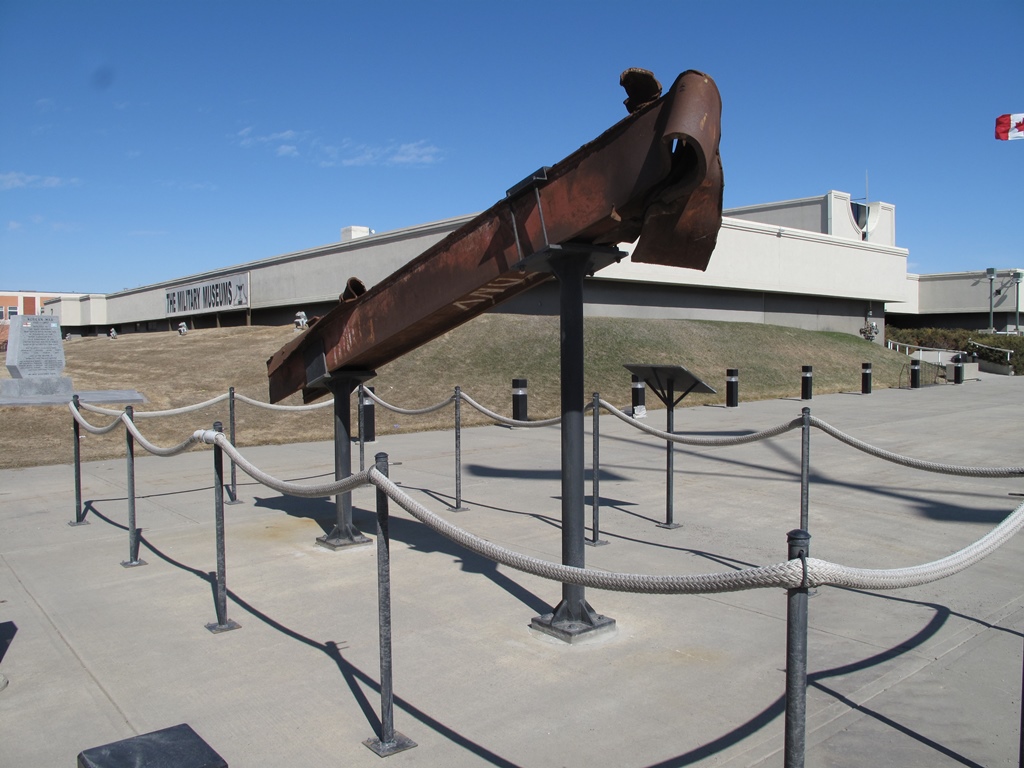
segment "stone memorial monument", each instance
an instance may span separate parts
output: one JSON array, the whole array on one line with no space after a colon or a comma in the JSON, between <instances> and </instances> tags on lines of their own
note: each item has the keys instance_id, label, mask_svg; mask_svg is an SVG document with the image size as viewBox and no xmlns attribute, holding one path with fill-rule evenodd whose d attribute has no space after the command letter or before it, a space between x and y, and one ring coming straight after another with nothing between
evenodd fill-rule
<instances>
[{"instance_id":1,"label":"stone memorial monument","mask_svg":"<svg viewBox=\"0 0 1024 768\"><path fill-rule=\"evenodd\" d=\"M70 400L73 390L71 378L60 375L66 365L59 323L55 317L42 315L21 315L11 319L5 364L13 379L0 381L0 396L8 398L29 398L43 396L66 396Z\"/></svg>"}]
</instances>

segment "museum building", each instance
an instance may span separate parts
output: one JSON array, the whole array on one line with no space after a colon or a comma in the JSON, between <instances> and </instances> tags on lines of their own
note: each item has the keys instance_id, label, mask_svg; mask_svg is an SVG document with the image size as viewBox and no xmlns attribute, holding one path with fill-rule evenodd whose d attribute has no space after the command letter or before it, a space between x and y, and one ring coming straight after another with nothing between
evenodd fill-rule
<instances>
[{"instance_id":1,"label":"museum building","mask_svg":"<svg viewBox=\"0 0 1024 768\"><path fill-rule=\"evenodd\" d=\"M885 303L907 301L907 250L896 246L894 205L882 202L858 204L847 193L831 191L821 196L726 210L715 251L706 272L631 262L632 244L621 245L626 257L585 280L585 314L593 316L722 320L761 323L858 334L873 322L883 332ZM351 276L371 287L473 218L472 214L378 234L365 227L346 227L339 242L109 294L63 295L45 303L43 312L59 316L63 332L78 335L176 330L182 322L188 329L259 324L291 324L299 311L311 318L333 308ZM523 314L558 314L556 287L548 282L497 307L495 311Z\"/></svg>"}]
</instances>

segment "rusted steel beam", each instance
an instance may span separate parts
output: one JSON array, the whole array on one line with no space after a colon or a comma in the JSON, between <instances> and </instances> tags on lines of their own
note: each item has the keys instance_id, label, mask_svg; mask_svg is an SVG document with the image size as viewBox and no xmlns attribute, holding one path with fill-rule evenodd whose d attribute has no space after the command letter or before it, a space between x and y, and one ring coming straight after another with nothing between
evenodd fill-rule
<instances>
[{"instance_id":1,"label":"rusted steel beam","mask_svg":"<svg viewBox=\"0 0 1024 768\"><path fill-rule=\"evenodd\" d=\"M510 190L508 196L355 299L339 305L267 360L271 399L274 403L301 389L307 402L327 393L314 372L375 369L550 278L550 274L524 271L516 264L547 245L569 243L609 245L640 239L631 257L635 261L706 270L722 221L722 174L719 153L721 100L712 78L692 69L679 76L664 97L652 74L628 69L621 79L631 97L625 101L632 114L551 168L547 168Z\"/></svg>"}]
</instances>

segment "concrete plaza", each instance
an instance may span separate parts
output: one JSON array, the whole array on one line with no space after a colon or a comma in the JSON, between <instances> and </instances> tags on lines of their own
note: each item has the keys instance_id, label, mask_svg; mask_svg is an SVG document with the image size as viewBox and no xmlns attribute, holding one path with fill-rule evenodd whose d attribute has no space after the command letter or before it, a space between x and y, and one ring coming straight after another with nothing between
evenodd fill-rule
<instances>
[{"instance_id":1,"label":"concrete plaza","mask_svg":"<svg viewBox=\"0 0 1024 768\"><path fill-rule=\"evenodd\" d=\"M10 683L0 694L0 765L22 768L72 766L80 750L187 722L234 768L382 764L362 742L376 734L380 709L375 549L370 546L333 552L313 544L334 520L334 501L285 497L239 474L240 504L226 506L228 615L241 629L213 635L215 558L211 449L168 458L136 455L137 512L145 567L122 568L128 553L125 461L116 459L83 465L83 489L90 525L74 527L73 469L67 465L0 471L0 672ZM530 618L552 610L561 585L505 568L462 550L391 505L395 727L419 746L386 758L388 766L782 766L786 595L779 588L701 596L651 596L587 590L593 608L617 620L614 634L570 646L530 630ZM940 582L882 594L821 587L810 601L807 766L1006 766L1018 764L1024 598L1021 575L1024 542L1018 536L977 566ZM607 415L601 417L600 536L608 545L587 548L588 567L618 572L670 574L722 571L785 560L787 531L798 527L800 508L800 431L730 449L675 448L675 530L658 528L665 515L665 444ZM978 539L1023 501L1021 479L973 479L921 472L880 461L813 430L811 444L810 528L812 556L866 569L914 565L942 557ZM1018 423L1024 380L985 375L965 384L847 394L676 410L676 430L686 434L736 435L789 422L808 404L814 415L871 444L924 460L984 466L1024 466L1024 432ZM416 499L456 524L511 549L557 562L561 555L559 429L472 428L462 432L463 512L448 511L455 493L453 432L389 434L390 416L377 407L377 440L365 453L388 452L391 477ZM242 450L256 465L279 478L318 483L334 473L331 443L309 443ZM355 491L355 524L374 536L374 490ZM664 424L664 411L652 411L648 423Z\"/></svg>"}]
</instances>

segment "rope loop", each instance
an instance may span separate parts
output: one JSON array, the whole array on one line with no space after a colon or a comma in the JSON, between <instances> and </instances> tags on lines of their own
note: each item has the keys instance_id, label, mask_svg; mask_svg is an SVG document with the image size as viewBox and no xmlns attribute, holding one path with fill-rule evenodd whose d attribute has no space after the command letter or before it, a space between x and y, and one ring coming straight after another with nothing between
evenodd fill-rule
<instances>
[{"instance_id":1,"label":"rope loop","mask_svg":"<svg viewBox=\"0 0 1024 768\"><path fill-rule=\"evenodd\" d=\"M512 427L534 428L539 427L550 426L561 422L561 417L556 417L544 420L532 421L517 420L505 417L495 412L488 409L477 402L464 392L460 392L461 398L471 406L484 415L499 423Z\"/></svg>"},{"instance_id":2,"label":"rope loop","mask_svg":"<svg viewBox=\"0 0 1024 768\"><path fill-rule=\"evenodd\" d=\"M417 409L405 409L389 404L367 388L363 387L363 393L377 404L390 411L403 415L411 416L428 414L442 409L453 403L456 397L454 393L438 403L437 404Z\"/></svg>"}]
</instances>

